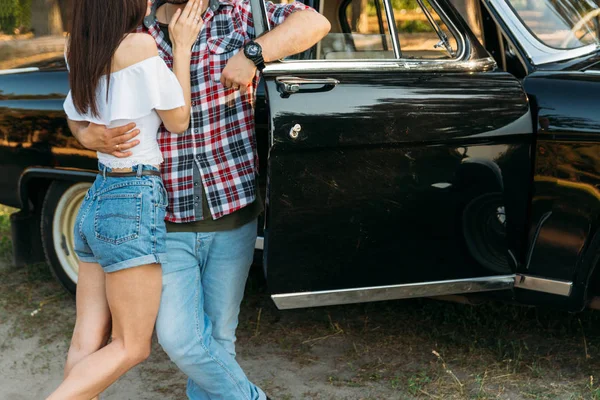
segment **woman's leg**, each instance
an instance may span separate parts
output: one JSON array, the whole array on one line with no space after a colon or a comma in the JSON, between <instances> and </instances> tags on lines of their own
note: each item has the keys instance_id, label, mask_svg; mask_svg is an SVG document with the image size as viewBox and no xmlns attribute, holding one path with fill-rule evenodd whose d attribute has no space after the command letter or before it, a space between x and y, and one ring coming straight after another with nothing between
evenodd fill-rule
<instances>
[{"instance_id":1,"label":"woman's leg","mask_svg":"<svg viewBox=\"0 0 600 400\"><path fill-rule=\"evenodd\" d=\"M76 364L84 358L106 345L110 337L111 331L111 316L106 297L105 280L105 274L100 265L95 263L88 263L80 262L76 298L76 305L77 313L76 322L64 370L65 379Z\"/></svg>"},{"instance_id":2,"label":"woman's leg","mask_svg":"<svg viewBox=\"0 0 600 400\"><path fill-rule=\"evenodd\" d=\"M151 264L106 274L106 294L112 317L112 342L96 352L86 357L73 366L67 377L55 392L49 396L47 400L88 400L99 394L131 368L146 359L150 353L151 339L160 301L161 291L161 269L159 264Z\"/></svg>"}]
</instances>

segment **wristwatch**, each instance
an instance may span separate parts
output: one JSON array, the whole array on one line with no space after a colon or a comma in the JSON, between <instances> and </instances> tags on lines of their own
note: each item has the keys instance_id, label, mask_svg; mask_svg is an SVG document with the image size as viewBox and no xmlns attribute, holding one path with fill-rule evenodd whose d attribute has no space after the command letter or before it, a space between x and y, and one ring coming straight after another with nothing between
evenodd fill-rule
<instances>
[{"instance_id":1,"label":"wristwatch","mask_svg":"<svg viewBox=\"0 0 600 400\"><path fill-rule=\"evenodd\" d=\"M249 43L244 47L244 53L245 57L252 61L254 63L258 70L262 72L265 67L264 60L262 54L262 47L256 42L253 41Z\"/></svg>"}]
</instances>

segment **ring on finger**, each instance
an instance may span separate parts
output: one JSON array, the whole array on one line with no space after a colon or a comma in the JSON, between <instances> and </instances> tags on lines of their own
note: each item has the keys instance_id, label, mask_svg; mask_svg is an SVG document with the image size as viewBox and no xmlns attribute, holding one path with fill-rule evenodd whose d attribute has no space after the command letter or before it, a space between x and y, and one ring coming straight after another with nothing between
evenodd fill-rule
<instances>
[{"instance_id":1,"label":"ring on finger","mask_svg":"<svg viewBox=\"0 0 600 400\"><path fill-rule=\"evenodd\" d=\"M118 144L116 144L115 147L118 152L120 148L120 145Z\"/></svg>"}]
</instances>

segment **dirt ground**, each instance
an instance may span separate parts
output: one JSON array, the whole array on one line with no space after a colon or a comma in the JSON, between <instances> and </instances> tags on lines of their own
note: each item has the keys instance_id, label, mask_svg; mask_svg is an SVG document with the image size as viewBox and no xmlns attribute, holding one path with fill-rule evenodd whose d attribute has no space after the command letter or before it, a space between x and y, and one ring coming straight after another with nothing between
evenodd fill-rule
<instances>
[{"instance_id":1,"label":"dirt ground","mask_svg":"<svg viewBox=\"0 0 600 400\"><path fill-rule=\"evenodd\" d=\"M326 400L365 399L600 399L600 313L591 311L575 314L491 302L475 306L424 299L286 311L278 311L269 299L259 268L255 268L248 283L240 317L237 348L239 361L249 377L275 400L310 399ZM75 317L75 302L54 280L44 264L18 268L11 266L6 210L0 209L0 400L17 400L42 399L61 381L63 364ZM127 374L105 393L104 400L160 400L185 399L185 378L169 360L155 340L151 358Z\"/></svg>"}]
</instances>

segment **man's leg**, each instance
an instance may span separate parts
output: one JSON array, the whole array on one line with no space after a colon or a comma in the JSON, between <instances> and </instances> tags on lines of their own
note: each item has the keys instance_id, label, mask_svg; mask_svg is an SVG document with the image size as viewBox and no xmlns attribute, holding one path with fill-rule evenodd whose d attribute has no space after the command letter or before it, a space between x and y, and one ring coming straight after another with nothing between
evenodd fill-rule
<instances>
[{"instance_id":1,"label":"man's leg","mask_svg":"<svg viewBox=\"0 0 600 400\"><path fill-rule=\"evenodd\" d=\"M222 345L225 350L235 358L235 332L237 327L240 308L248 275L253 259L257 228L257 220L235 230L206 234L204 243L206 250L205 258L201 263L202 286L204 294L204 311L211 321L212 326L213 338ZM198 394L199 398L208 398L207 394L192 380L188 380L188 392Z\"/></svg>"},{"instance_id":2,"label":"man's leg","mask_svg":"<svg viewBox=\"0 0 600 400\"><path fill-rule=\"evenodd\" d=\"M235 230L215 233L209 247L206 261L202 267L202 283L205 301L205 311L213 324L213 336L229 353L235 357L235 336L241 304L250 268L253 260L257 231L257 221L255 220Z\"/></svg>"},{"instance_id":3,"label":"man's leg","mask_svg":"<svg viewBox=\"0 0 600 400\"><path fill-rule=\"evenodd\" d=\"M177 366L195 383L188 387L188 397L193 400L216 399L225 399L264 400L266 397L262 391L249 381L233 356L212 337L212 323L204 311L204 298L199 261L205 258L206 243L202 242L200 233L170 233L167 238L168 262L163 265L163 289L161 303L156 328L160 344Z\"/></svg>"}]
</instances>

